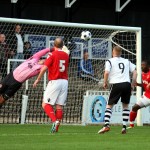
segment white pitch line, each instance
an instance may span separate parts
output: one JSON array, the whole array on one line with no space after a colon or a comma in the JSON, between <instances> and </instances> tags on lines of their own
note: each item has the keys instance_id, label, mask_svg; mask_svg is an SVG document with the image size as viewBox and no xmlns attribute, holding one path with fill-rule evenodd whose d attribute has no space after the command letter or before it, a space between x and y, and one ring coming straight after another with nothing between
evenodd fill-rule
<instances>
[{"instance_id":1,"label":"white pitch line","mask_svg":"<svg viewBox=\"0 0 150 150\"><path fill-rule=\"evenodd\" d=\"M84 135L91 134L92 135L93 134L94 135L98 133L50 133L48 134L0 134L0 136L47 136L60 135Z\"/></svg>"}]
</instances>

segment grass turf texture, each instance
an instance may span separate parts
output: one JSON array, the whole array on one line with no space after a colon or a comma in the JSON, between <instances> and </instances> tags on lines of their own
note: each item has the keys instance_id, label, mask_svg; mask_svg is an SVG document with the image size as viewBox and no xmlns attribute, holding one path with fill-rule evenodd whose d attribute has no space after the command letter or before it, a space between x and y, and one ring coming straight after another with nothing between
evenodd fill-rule
<instances>
[{"instance_id":1,"label":"grass turf texture","mask_svg":"<svg viewBox=\"0 0 150 150\"><path fill-rule=\"evenodd\" d=\"M51 134L50 131L50 125L7 125L9 124L2 125L1 123L0 128L0 150L85 150L138 150L142 149L146 150L150 150L150 127L146 126L142 127L136 127L133 129L129 129L127 134L123 135L121 133L121 126L112 126L110 131L108 133L102 134L97 134L98 130L102 127L100 126L79 126L61 125L59 132L55 134Z\"/></svg>"}]
</instances>

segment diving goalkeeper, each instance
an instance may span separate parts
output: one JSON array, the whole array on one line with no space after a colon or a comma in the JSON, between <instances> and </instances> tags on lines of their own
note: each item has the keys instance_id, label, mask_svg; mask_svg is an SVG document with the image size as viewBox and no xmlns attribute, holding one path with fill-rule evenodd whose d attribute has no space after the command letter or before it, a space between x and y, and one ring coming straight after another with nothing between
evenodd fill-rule
<instances>
[{"instance_id":1,"label":"diving goalkeeper","mask_svg":"<svg viewBox=\"0 0 150 150\"><path fill-rule=\"evenodd\" d=\"M31 57L18 66L15 70L9 73L0 83L0 109L5 102L7 100L11 97L19 90L22 85L26 80L31 78L32 77L38 75L44 63L45 59L40 60L42 57L51 51L53 51L53 47L52 49L48 48L46 48L36 53Z\"/></svg>"}]
</instances>

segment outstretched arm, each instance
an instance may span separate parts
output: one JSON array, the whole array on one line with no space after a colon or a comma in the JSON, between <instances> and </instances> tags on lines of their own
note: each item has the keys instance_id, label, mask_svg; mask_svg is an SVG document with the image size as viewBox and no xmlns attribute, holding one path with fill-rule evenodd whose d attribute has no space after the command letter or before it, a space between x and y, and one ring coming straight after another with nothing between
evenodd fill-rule
<instances>
[{"instance_id":1,"label":"outstretched arm","mask_svg":"<svg viewBox=\"0 0 150 150\"><path fill-rule=\"evenodd\" d=\"M32 57L33 58L39 59L43 56L49 52L50 52L50 48L45 48L47 49L44 49L34 54Z\"/></svg>"},{"instance_id":2,"label":"outstretched arm","mask_svg":"<svg viewBox=\"0 0 150 150\"><path fill-rule=\"evenodd\" d=\"M38 76L33 85L33 87L36 87L38 83L39 82L46 71L47 70L47 66L44 65L41 70Z\"/></svg>"}]
</instances>

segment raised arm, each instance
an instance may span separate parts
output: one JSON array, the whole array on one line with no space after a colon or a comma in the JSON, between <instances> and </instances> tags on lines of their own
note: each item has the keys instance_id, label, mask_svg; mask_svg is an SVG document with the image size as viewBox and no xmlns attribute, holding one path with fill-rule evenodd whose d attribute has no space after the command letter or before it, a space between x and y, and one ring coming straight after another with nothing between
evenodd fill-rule
<instances>
[{"instance_id":1,"label":"raised arm","mask_svg":"<svg viewBox=\"0 0 150 150\"><path fill-rule=\"evenodd\" d=\"M33 55L32 58L40 59L40 58L49 52L50 52L50 48L46 48L46 49L41 50Z\"/></svg>"}]
</instances>

